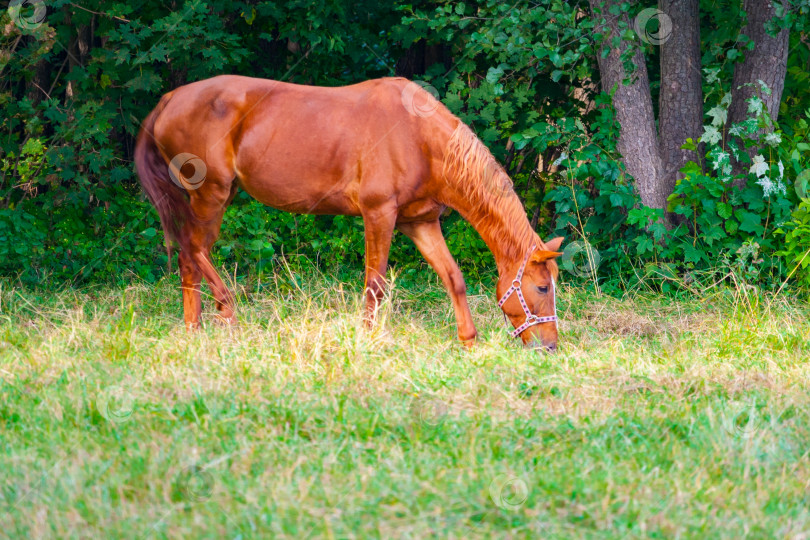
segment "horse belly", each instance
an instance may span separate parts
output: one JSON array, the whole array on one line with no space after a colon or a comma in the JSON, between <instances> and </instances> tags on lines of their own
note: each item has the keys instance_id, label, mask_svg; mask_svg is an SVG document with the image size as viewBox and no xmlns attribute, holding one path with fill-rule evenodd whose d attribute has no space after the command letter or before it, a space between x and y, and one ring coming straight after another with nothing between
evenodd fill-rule
<instances>
[{"instance_id":1,"label":"horse belly","mask_svg":"<svg viewBox=\"0 0 810 540\"><path fill-rule=\"evenodd\" d=\"M303 214L360 215L356 197L356 191L353 187L354 182L340 182L340 180L324 181L324 178L308 178L295 175L288 176L280 173L268 175L241 175L237 172L240 187L258 201L270 207L289 212Z\"/></svg>"}]
</instances>

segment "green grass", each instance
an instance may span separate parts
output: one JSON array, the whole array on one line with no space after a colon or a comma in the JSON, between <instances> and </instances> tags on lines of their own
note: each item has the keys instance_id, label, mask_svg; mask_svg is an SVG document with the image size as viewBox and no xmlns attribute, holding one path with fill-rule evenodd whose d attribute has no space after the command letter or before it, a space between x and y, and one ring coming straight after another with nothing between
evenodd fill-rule
<instances>
[{"instance_id":1,"label":"green grass","mask_svg":"<svg viewBox=\"0 0 810 540\"><path fill-rule=\"evenodd\" d=\"M361 329L359 278L279 273L271 279L239 284L240 324L235 330L216 326L210 313L202 333L185 334L177 282L50 292L13 289L6 281L0 292L0 536L68 538L677 538L805 538L810 528L810 411L807 394L810 319L806 305L780 297L755 301L731 292L680 302L649 295L615 299L564 286L560 296L560 351L552 356L524 350L508 339L490 291L473 284L470 301L482 337L471 352L457 344L451 306L435 277L427 272L396 288L373 332Z\"/></svg>"}]
</instances>

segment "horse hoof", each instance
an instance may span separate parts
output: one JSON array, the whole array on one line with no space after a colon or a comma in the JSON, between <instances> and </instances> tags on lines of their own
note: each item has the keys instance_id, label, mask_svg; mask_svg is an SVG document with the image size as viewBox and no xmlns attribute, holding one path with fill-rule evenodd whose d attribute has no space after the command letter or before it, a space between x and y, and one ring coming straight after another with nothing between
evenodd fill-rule
<instances>
[{"instance_id":1,"label":"horse hoof","mask_svg":"<svg viewBox=\"0 0 810 540\"><path fill-rule=\"evenodd\" d=\"M217 322L222 325L231 327L237 325L237 317L234 315L227 317L217 314L216 317Z\"/></svg>"}]
</instances>

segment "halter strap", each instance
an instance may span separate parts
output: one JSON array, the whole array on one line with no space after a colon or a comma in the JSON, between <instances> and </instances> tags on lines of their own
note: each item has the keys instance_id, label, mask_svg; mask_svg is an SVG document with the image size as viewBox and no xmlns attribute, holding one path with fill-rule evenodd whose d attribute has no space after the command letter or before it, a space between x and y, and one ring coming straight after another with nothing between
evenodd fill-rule
<instances>
[{"instance_id":1,"label":"halter strap","mask_svg":"<svg viewBox=\"0 0 810 540\"><path fill-rule=\"evenodd\" d=\"M556 305L556 285L553 276L551 276L552 291L552 297L554 309L554 315L539 317L531 313L527 305L521 289L522 287L522 278L530 256L537 249L534 244L525 257L510 287L504 294L498 302L498 306L500 309L512 294L516 294L526 316L525 322L514 330L510 332L510 337L515 338L528 328L534 325L554 321L558 328L558 321ZM504 317L508 324L505 313Z\"/></svg>"}]
</instances>

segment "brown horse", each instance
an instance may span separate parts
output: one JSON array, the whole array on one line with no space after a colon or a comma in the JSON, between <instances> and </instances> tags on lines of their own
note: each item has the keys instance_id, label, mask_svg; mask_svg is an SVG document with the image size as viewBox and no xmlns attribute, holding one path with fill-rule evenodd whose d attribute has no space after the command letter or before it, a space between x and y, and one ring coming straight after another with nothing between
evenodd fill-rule
<instances>
[{"instance_id":1,"label":"brown horse","mask_svg":"<svg viewBox=\"0 0 810 540\"><path fill-rule=\"evenodd\" d=\"M496 290L502 309L526 345L555 348L557 340L555 282L561 237L544 243L534 231L506 173L469 128L419 85L402 78L385 78L337 88L314 87L238 76L220 76L181 87L166 94L145 120L136 142L135 161L142 186L159 213L167 242L178 245L186 328L197 328L201 314L200 286L203 275L209 283L222 321L234 321L234 298L211 263L210 250L219 235L223 214L239 187L266 205L289 212L362 216L365 229L366 265L366 320L371 322L383 294L390 243L395 227L410 237L441 278L451 298L457 319L459 339L471 344L477 335L466 297L466 284L442 236L438 218L447 206L456 210L478 231L494 255L500 276Z\"/></svg>"}]
</instances>

